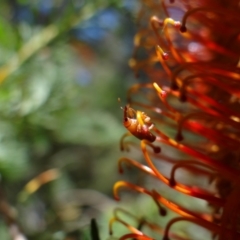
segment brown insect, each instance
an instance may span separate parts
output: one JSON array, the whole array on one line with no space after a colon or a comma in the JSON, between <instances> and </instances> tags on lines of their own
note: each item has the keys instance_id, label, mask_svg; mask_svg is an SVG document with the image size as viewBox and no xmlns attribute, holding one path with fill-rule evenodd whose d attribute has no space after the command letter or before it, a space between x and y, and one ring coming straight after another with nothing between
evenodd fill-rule
<instances>
[{"instance_id":1,"label":"brown insect","mask_svg":"<svg viewBox=\"0 0 240 240\"><path fill-rule=\"evenodd\" d=\"M124 107L123 112L124 110L123 123L126 129L128 129L129 132L136 137L141 140L147 140L150 142L154 142L156 138L157 137L150 132L150 131L154 126L152 122L151 121L150 117L145 114L145 113L140 111L136 111L132 108L127 105L127 106Z\"/></svg>"}]
</instances>

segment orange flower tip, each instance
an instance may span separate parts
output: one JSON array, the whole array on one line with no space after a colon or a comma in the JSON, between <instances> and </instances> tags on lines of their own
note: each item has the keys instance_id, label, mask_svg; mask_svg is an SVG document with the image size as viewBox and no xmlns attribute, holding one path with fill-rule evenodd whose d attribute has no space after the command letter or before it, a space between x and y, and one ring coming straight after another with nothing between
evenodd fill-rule
<instances>
[{"instance_id":1,"label":"orange flower tip","mask_svg":"<svg viewBox=\"0 0 240 240\"><path fill-rule=\"evenodd\" d=\"M172 81L171 85L171 89L174 91L179 90L179 88L176 82L174 81Z\"/></svg>"},{"instance_id":2,"label":"orange flower tip","mask_svg":"<svg viewBox=\"0 0 240 240\"><path fill-rule=\"evenodd\" d=\"M154 145L154 153L160 153L161 152L161 148L159 147L155 147Z\"/></svg>"},{"instance_id":3,"label":"orange flower tip","mask_svg":"<svg viewBox=\"0 0 240 240\"><path fill-rule=\"evenodd\" d=\"M159 214L162 216L166 216L167 214L167 210L166 209L161 207L161 209L159 209Z\"/></svg>"},{"instance_id":4,"label":"orange flower tip","mask_svg":"<svg viewBox=\"0 0 240 240\"><path fill-rule=\"evenodd\" d=\"M175 138L177 142L178 141L182 141L184 138L182 134L180 133L182 132L178 132Z\"/></svg>"},{"instance_id":5,"label":"orange flower tip","mask_svg":"<svg viewBox=\"0 0 240 240\"><path fill-rule=\"evenodd\" d=\"M188 30L187 29L185 25L181 25L180 30L180 32L184 33Z\"/></svg>"},{"instance_id":6,"label":"orange flower tip","mask_svg":"<svg viewBox=\"0 0 240 240\"><path fill-rule=\"evenodd\" d=\"M129 152L129 148L126 146L127 147L121 146L120 147L120 151L125 152L123 151Z\"/></svg>"},{"instance_id":7,"label":"orange flower tip","mask_svg":"<svg viewBox=\"0 0 240 240\"><path fill-rule=\"evenodd\" d=\"M165 61L169 59L169 54L164 52L162 55L163 60L165 60Z\"/></svg>"},{"instance_id":8,"label":"orange flower tip","mask_svg":"<svg viewBox=\"0 0 240 240\"><path fill-rule=\"evenodd\" d=\"M175 180L171 178L170 180L169 178L169 184L172 188L173 187L176 185L176 181Z\"/></svg>"},{"instance_id":9,"label":"orange flower tip","mask_svg":"<svg viewBox=\"0 0 240 240\"><path fill-rule=\"evenodd\" d=\"M120 198L118 196L114 196L114 198L116 201L120 201Z\"/></svg>"}]
</instances>

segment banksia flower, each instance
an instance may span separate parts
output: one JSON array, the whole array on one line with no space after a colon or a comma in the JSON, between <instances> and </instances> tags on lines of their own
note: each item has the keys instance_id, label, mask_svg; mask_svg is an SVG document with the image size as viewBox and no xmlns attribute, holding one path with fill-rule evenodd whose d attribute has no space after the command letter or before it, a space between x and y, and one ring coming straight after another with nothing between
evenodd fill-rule
<instances>
[{"instance_id":1,"label":"banksia flower","mask_svg":"<svg viewBox=\"0 0 240 240\"><path fill-rule=\"evenodd\" d=\"M124 125L130 132L121 138L121 150L129 150L136 143L126 140L127 135L133 135L141 140L140 147L145 163L125 157L119 159L119 169L121 173L127 163L173 189L189 197L206 200L212 211L200 212L191 207L187 208L176 202L171 201L158 191L158 184L141 186L125 181L117 182L114 187L115 198L119 200L119 189L126 188L145 194L152 198L158 208L160 216L165 216L170 209L180 216L170 220L166 226L160 226L156 223L141 219L121 209L116 210L115 215L111 222L111 230L113 222L118 221L129 229L129 234L122 236L121 239L154 239L151 235L144 233L145 226L162 235L164 240L175 239L188 239L170 231L172 225L180 221L187 221L198 225L210 231L213 237L222 240L240 239L240 130L240 71L239 67L240 47L240 6L238 0L202 0L190 1L176 0L166 1L142 0L142 5L137 19L139 28L134 40L135 48L130 64L136 74L142 81L130 88L127 95L129 105L124 108ZM207 188L190 182L185 185L180 177L175 177L180 169L185 169L201 180L207 179L211 187ZM122 220L118 215L117 211L121 211L135 219L138 223L135 227ZM171 166L169 172L163 172L158 167L159 161L167 163Z\"/></svg>"}]
</instances>

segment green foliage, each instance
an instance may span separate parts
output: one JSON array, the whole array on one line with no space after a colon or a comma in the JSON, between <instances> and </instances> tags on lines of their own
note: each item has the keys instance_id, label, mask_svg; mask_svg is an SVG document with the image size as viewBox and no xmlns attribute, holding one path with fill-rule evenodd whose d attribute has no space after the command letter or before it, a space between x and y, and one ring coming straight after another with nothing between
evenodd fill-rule
<instances>
[{"instance_id":1,"label":"green foliage","mask_svg":"<svg viewBox=\"0 0 240 240\"><path fill-rule=\"evenodd\" d=\"M41 14L39 7L40 1L18 1L18 5L12 5L5 0L2 6L0 21L0 81L2 82L0 92L0 173L2 184L6 192L6 201L10 202L18 213L19 218L15 220L23 227L23 232L31 239L67 239L68 234L75 231L82 232L83 239L89 239L89 230L88 225L92 217L99 218L100 212L111 211L97 204L98 198L106 204L110 201L109 208L113 205L111 200L105 196L99 196L97 192L92 193L96 200L94 204L87 200L81 203L78 197L67 200L68 194L63 196L63 192L70 192L75 189L81 195L84 189L95 189L107 194L111 193L112 186L117 177L115 160L118 154L115 150L119 148L119 138L124 132L121 122L121 112L117 99L127 84L128 74L119 70L127 67L125 61L119 57L127 46L122 40L116 49L114 45L118 42L117 28L95 43L84 43L71 32L73 27L79 26L99 13L99 4L103 8L108 5L116 6L121 4L117 1L90 1L76 9L74 1L70 1L68 6L59 15L55 14L62 2L53 1L53 14L46 15L47 21L39 22ZM52 179L45 182L40 178L35 177L50 169L56 169L60 174L55 178L50 175L46 176ZM22 7L27 8L33 20L14 19L14 13L18 14ZM5 222L0 222L0 229L6 228ZM29 185L25 184L33 178L38 179ZM114 46L114 50L109 49L109 45ZM4 230L7 234L4 239L8 239L8 233ZM105 235L108 230L104 229Z\"/></svg>"}]
</instances>

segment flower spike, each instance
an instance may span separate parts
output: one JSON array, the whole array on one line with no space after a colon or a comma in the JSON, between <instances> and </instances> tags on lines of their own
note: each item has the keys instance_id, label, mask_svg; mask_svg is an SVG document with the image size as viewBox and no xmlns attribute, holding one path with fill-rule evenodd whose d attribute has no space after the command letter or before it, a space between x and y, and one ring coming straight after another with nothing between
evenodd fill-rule
<instances>
[{"instance_id":1,"label":"flower spike","mask_svg":"<svg viewBox=\"0 0 240 240\"><path fill-rule=\"evenodd\" d=\"M133 85L128 92L127 99L131 107L125 111L125 117L135 121L138 127L130 131L135 138L141 139L140 144L125 141L125 134L121 141L122 149L139 149L145 162L138 161L132 157L122 157L119 161L119 172L123 173L124 167L132 167L144 173L144 181L140 185L124 181L117 182L114 186L114 197L119 200L119 188L126 188L133 191L149 196L158 210L162 221L166 220L164 234L162 228L157 224L144 221L143 225L150 228L155 233L162 235L164 240L177 240L196 239L195 235L184 229L185 237L180 237L177 231L169 233L171 226L176 223L185 221L190 225L195 224L205 229L220 240L233 240L240 239L240 205L239 201L240 189L240 82L239 60L240 58L239 35L240 9L238 0L227 1L207 0L201 1L173 0L167 1L141 0L142 6L137 18L139 30L134 39L134 48L131 66L136 73L143 72L147 78L144 82ZM122 239L132 238L139 239L150 239L156 237L141 227L137 232L129 228L129 233L124 235ZM205 207L200 208L194 204L198 198ZM171 189L169 195L167 190L162 191L163 184ZM171 219L171 212L180 215ZM181 22L177 21L182 18Z\"/></svg>"}]
</instances>

